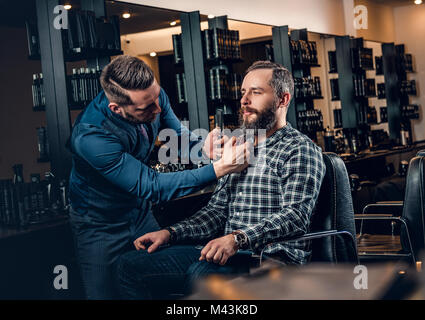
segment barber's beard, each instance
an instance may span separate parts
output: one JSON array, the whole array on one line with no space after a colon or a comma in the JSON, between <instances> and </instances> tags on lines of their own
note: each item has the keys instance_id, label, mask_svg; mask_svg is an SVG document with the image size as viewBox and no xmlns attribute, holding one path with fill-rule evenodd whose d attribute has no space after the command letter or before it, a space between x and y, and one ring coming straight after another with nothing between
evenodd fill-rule
<instances>
[{"instance_id":1,"label":"barber's beard","mask_svg":"<svg viewBox=\"0 0 425 320\"><path fill-rule=\"evenodd\" d=\"M136 118L132 115L128 113L124 110L124 115L121 117L123 118L127 121L133 124L137 124L137 125L145 123L143 122L145 121L140 121L140 120Z\"/></svg>"},{"instance_id":2,"label":"barber's beard","mask_svg":"<svg viewBox=\"0 0 425 320\"><path fill-rule=\"evenodd\" d=\"M268 132L274 128L277 122L276 113L277 107L277 103L275 102L265 110L261 112L259 112L249 109L249 111L255 113L257 117L255 121L248 122L244 120L242 111L239 115L239 122L241 129L245 130L248 129L254 130L255 134L257 134L259 129L260 130L262 129Z\"/></svg>"}]
</instances>

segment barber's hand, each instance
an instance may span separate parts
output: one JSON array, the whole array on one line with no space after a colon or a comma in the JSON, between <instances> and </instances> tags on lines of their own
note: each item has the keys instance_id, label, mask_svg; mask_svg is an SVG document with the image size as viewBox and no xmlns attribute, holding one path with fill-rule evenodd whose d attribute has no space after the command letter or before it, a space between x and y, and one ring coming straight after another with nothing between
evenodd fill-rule
<instances>
[{"instance_id":1,"label":"barber's hand","mask_svg":"<svg viewBox=\"0 0 425 320\"><path fill-rule=\"evenodd\" d=\"M236 137L232 137L223 147L223 153L221 159L214 163L214 168L217 178L220 178L228 174L236 172L240 172L248 167L248 161L250 157L250 153L249 151L252 146L252 142L248 141L242 144L237 144L237 140Z\"/></svg>"},{"instance_id":2,"label":"barber's hand","mask_svg":"<svg viewBox=\"0 0 425 320\"><path fill-rule=\"evenodd\" d=\"M148 233L138 238L134 241L135 248L138 250L142 249L145 250L147 249L148 253L151 253L158 249L159 246L166 244L169 242L171 236L169 231L164 229L159 231L155 232Z\"/></svg>"},{"instance_id":3,"label":"barber's hand","mask_svg":"<svg viewBox=\"0 0 425 320\"><path fill-rule=\"evenodd\" d=\"M217 264L224 265L230 257L237 253L238 249L233 235L231 234L212 240L202 249L201 254L199 261L205 260L209 262L212 262Z\"/></svg>"},{"instance_id":4,"label":"barber's hand","mask_svg":"<svg viewBox=\"0 0 425 320\"><path fill-rule=\"evenodd\" d=\"M215 160L221 158L223 150L223 145L230 139L226 136L220 137L221 135L221 130L218 128L213 129L208 135L206 139L203 147L203 151L210 159Z\"/></svg>"}]
</instances>

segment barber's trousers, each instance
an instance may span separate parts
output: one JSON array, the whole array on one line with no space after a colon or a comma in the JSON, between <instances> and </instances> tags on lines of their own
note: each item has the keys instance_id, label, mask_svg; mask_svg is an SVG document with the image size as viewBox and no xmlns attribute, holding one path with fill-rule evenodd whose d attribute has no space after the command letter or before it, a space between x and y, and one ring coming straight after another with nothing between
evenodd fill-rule
<instances>
[{"instance_id":1,"label":"barber's trousers","mask_svg":"<svg viewBox=\"0 0 425 320\"><path fill-rule=\"evenodd\" d=\"M144 220L138 225L134 224L129 221L111 223L107 222L96 221L90 218L89 215L81 215L71 209L70 218L73 233L76 252L82 280L87 299L103 300L106 299L120 299L117 283L116 268L119 257L124 253L130 251L135 250L133 243L135 239L146 233L159 230L159 226L153 216L149 214L148 218Z\"/></svg>"}]
</instances>

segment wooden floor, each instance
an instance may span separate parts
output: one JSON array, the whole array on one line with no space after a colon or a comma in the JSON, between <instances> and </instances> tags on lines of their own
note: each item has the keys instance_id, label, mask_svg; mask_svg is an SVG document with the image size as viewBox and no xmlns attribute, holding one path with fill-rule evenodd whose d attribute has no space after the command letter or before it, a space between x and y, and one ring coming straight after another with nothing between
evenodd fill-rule
<instances>
[{"instance_id":1,"label":"wooden floor","mask_svg":"<svg viewBox=\"0 0 425 320\"><path fill-rule=\"evenodd\" d=\"M358 250L359 254L363 252L368 253L382 253L387 252L396 253L403 249L402 248L400 242L400 236L382 235L376 235L364 234L360 236L357 234L357 240Z\"/></svg>"}]
</instances>

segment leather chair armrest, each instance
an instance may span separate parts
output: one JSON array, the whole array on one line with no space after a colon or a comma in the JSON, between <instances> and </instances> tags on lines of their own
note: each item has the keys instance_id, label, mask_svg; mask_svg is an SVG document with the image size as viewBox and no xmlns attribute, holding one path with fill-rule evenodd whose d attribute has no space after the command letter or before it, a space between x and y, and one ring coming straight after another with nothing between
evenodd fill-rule
<instances>
[{"instance_id":1,"label":"leather chair armrest","mask_svg":"<svg viewBox=\"0 0 425 320\"><path fill-rule=\"evenodd\" d=\"M381 220L384 218L389 218L394 216L391 214L355 214L354 217L355 220ZM383 220L387 220L389 219L385 219Z\"/></svg>"},{"instance_id":2,"label":"leather chair armrest","mask_svg":"<svg viewBox=\"0 0 425 320\"><path fill-rule=\"evenodd\" d=\"M267 257L268 258L264 253L265 250L270 246L274 244L281 243L285 243L299 241L305 241L339 235L347 237L350 241L354 249L356 248L356 241L353 237L353 236L350 232L346 231L328 230L330 231L323 231L304 234L304 235L296 238L277 241L267 244L262 250L260 256L260 265L262 262L263 256ZM359 261L357 256L356 255L357 263L358 265ZM275 262L282 263L280 262L276 260Z\"/></svg>"},{"instance_id":3,"label":"leather chair armrest","mask_svg":"<svg viewBox=\"0 0 425 320\"><path fill-rule=\"evenodd\" d=\"M386 202L380 202L372 204L369 204L363 208L363 214L390 214L396 216L401 216L402 214L403 206L403 202L401 201L390 201Z\"/></svg>"}]
</instances>

